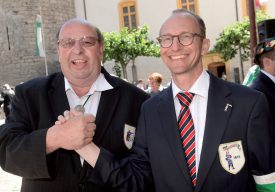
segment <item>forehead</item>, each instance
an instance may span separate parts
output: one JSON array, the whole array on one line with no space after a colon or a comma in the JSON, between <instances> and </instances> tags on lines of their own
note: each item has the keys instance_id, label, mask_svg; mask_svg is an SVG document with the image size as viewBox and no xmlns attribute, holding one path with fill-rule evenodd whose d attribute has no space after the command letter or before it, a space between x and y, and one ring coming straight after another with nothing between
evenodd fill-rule
<instances>
[{"instance_id":1,"label":"forehead","mask_svg":"<svg viewBox=\"0 0 275 192\"><path fill-rule=\"evenodd\" d=\"M84 23L78 22L73 22L65 24L64 24L61 29L59 34L59 38L79 38L85 36L95 36L96 38L97 34L95 28L90 25Z\"/></svg>"},{"instance_id":2,"label":"forehead","mask_svg":"<svg viewBox=\"0 0 275 192\"><path fill-rule=\"evenodd\" d=\"M162 26L160 31L160 35L169 34L175 34L173 35L179 34L183 32L194 32L198 33L200 28L199 27L198 23L193 16L186 14L175 14L166 20L164 24Z\"/></svg>"}]
</instances>

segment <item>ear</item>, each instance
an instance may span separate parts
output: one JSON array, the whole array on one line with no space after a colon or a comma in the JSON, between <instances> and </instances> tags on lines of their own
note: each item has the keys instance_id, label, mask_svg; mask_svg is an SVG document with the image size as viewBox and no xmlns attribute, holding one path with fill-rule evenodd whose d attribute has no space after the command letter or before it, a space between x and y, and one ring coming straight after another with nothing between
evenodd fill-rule
<instances>
[{"instance_id":1,"label":"ear","mask_svg":"<svg viewBox=\"0 0 275 192\"><path fill-rule=\"evenodd\" d=\"M263 69L264 69L269 67L272 61L271 59L267 57L263 57L262 61Z\"/></svg>"},{"instance_id":2,"label":"ear","mask_svg":"<svg viewBox=\"0 0 275 192\"><path fill-rule=\"evenodd\" d=\"M206 38L205 37L202 41L202 48L201 55L203 55L207 53L209 49L210 45L210 40Z\"/></svg>"},{"instance_id":3,"label":"ear","mask_svg":"<svg viewBox=\"0 0 275 192\"><path fill-rule=\"evenodd\" d=\"M104 43L100 43L99 46L99 50L100 54L102 57L103 59L104 50L105 48Z\"/></svg>"}]
</instances>

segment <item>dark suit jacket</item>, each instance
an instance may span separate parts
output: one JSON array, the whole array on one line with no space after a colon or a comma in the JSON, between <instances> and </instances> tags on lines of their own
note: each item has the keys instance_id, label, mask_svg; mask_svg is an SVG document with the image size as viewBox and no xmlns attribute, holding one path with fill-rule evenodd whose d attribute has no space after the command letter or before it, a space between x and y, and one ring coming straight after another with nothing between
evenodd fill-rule
<instances>
[{"instance_id":1,"label":"dark suit jacket","mask_svg":"<svg viewBox=\"0 0 275 192\"><path fill-rule=\"evenodd\" d=\"M270 108L270 109L272 113L272 116L275 120L275 83L267 76L264 73L260 72L258 76L252 83L250 86L252 88L264 93L266 95Z\"/></svg>"},{"instance_id":2,"label":"dark suit jacket","mask_svg":"<svg viewBox=\"0 0 275 192\"><path fill-rule=\"evenodd\" d=\"M106 186L95 185L94 182L86 183L84 178L86 166L81 167L79 155L74 151L60 149L46 156L46 134L49 127L53 126L59 115L63 114L64 111L69 109L69 106L65 91L64 82L64 77L60 72L47 77L39 78L30 81L16 87L16 93L13 102L9 121L0 128L0 159L1 167L6 171L23 177L22 187L21 192L64 192L93 191L113 191ZM136 126L141 105L149 96L146 93L132 85L118 78L110 76L104 69L101 69L107 81L115 88L102 92L96 118L97 131L94 140L95 143L104 147L121 157L125 157L129 152L124 143L123 137L125 124Z\"/></svg>"},{"instance_id":3,"label":"dark suit jacket","mask_svg":"<svg viewBox=\"0 0 275 192\"><path fill-rule=\"evenodd\" d=\"M274 172L272 165L272 154L274 150L270 135L270 130L272 122L265 96L261 93L242 86L221 80L211 75L210 79L205 130L199 168L197 175L197 185L195 191L204 192L255 192L256 188L252 175L264 175ZM171 86L154 97L146 101L143 105L134 144L133 151L129 158L119 162L114 160L114 156L102 148L97 162L94 169L93 173L97 178L101 178L103 183L109 183L116 187L120 187L122 191L142 191L153 179L157 192L193 192L192 186L181 143L178 128ZM228 143L241 140L245 159L244 165L237 174L232 174L226 171L221 165L218 150L220 144ZM228 104L232 106L225 109Z\"/></svg>"}]
</instances>

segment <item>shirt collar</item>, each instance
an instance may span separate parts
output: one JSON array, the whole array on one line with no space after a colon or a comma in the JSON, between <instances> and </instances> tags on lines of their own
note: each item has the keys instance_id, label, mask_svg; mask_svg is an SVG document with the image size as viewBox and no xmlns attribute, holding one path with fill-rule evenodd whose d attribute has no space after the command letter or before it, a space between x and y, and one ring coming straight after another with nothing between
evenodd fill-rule
<instances>
[{"instance_id":1,"label":"shirt collar","mask_svg":"<svg viewBox=\"0 0 275 192\"><path fill-rule=\"evenodd\" d=\"M100 74L96 80L91 87L89 91L86 95L90 95L94 93L95 92L100 92L108 90L113 89L113 86L108 83L108 82L102 73L100 73ZM66 77L64 77L65 85L65 90L66 92L69 91L69 90L74 92L75 93L71 85Z\"/></svg>"},{"instance_id":2,"label":"shirt collar","mask_svg":"<svg viewBox=\"0 0 275 192\"><path fill-rule=\"evenodd\" d=\"M275 83L275 77L267 72L263 70L260 71L263 73L267 76Z\"/></svg>"},{"instance_id":3,"label":"shirt collar","mask_svg":"<svg viewBox=\"0 0 275 192\"><path fill-rule=\"evenodd\" d=\"M174 82L172 78L172 87L173 97L175 98L178 93L184 91L186 91L194 93L196 95L201 96L205 98L207 98L208 94L209 87L210 81L210 77L208 73L204 70L203 71L199 77L189 90L181 90Z\"/></svg>"}]
</instances>

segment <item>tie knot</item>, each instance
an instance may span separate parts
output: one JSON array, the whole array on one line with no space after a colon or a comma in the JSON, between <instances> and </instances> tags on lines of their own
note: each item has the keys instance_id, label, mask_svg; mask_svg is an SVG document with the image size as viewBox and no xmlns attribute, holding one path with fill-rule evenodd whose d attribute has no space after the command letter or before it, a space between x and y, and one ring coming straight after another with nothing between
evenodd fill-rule
<instances>
[{"instance_id":1,"label":"tie knot","mask_svg":"<svg viewBox=\"0 0 275 192\"><path fill-rule=\"evenodd\" d=\"M177 96L181 105L183 105L189 107L190 103L191 104L194 94L195 93L187 92L181 92L177 94Z\"/></svg>"}]
</instances>

